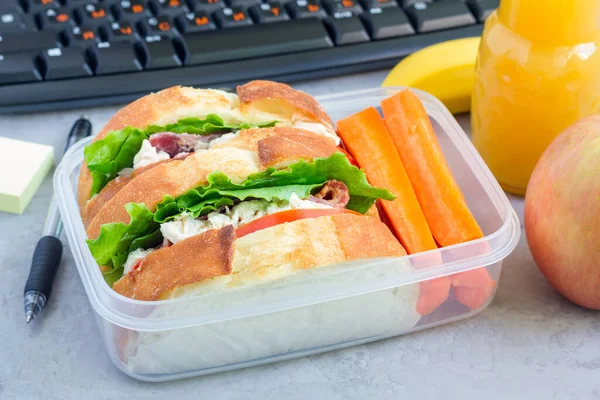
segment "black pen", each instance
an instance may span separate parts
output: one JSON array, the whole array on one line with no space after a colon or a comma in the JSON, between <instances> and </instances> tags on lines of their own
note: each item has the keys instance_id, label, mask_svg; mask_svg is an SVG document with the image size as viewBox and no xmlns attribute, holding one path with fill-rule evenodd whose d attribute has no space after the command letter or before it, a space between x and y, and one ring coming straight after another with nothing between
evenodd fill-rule
<instances>
[{"instance_id":1,"label":"black pen","mask_svg":"<svg viewBox=\"0 0 600 400\"><path fill-rule=\"evenodd\" d=\"M24 307L26 322L28 323L32 320L39 314L49 298L52 290L53 283L62 255L63 247L60 237L63 227L58 210L53 197L50 206L43 233L35 248L31 265L29 276L25 285L24 294ZM92 130L91 123L83 116L74 123L69 134L65 148L65 152L74 144L78 141L90 135Z\"/></svg>"}]
</instances>

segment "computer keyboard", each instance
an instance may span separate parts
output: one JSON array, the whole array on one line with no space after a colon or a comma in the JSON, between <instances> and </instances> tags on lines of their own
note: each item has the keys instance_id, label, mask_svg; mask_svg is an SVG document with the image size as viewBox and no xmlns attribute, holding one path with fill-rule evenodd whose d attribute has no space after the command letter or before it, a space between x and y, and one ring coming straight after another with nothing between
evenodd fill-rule
<instances>
[{"instance_id":1,"label":"computer keyboard","mask_svg":"<svg viewBox=\"0 0 600 400\"><path fill-rule=\"evenodd\" d=\"M0 112L38 111L126 102L149 92L177 84L201 87L230 87L244 81L263 78L289 82L300 79L323 77L393 66L403 57L423 47L446 40L480 35L484 18L498 6L499 0L172 0L0 0Z\"/></svg>"}]
</instances>

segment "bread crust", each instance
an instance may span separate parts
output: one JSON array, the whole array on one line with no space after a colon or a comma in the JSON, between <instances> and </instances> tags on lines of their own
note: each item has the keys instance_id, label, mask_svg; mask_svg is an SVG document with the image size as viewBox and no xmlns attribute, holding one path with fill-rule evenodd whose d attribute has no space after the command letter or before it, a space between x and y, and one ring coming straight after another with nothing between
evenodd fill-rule
<instances>
[{"instance_id":1,"label":"bread crust","mask_svg":"<svg viewBox=\"0 0 600 400\"><path fill-rule=\"evenodd\" d=\"M253 108L263 109L264 104L257 104L266 101L282 101L286 103L296 112L300 111L309 121L317 121L334 131L334 126L332 121L320 104L311 96L301 91L296 90L285 84L271 81L255 80L236 88L241 104L241 108L244 112L248 112ZM274 105L280 110L283 108L281 104ZM268 104L267 108L272 109L273 104Z\"/></svg>"},{"instance_id":2,"label":"bread crust","mask_svg":"<svg viewBox=\"0 0 600 400\"><path fill-rule=\"evenodd\" d=\"M205 238L207 232L219 232L232 227L209 231L180 242L173 246L155 251L143 260L141 272L132 272L132 277L125 276L112 287L125 296L135 293L137 299L152 300L186 296L232 287L249 286L285 277L298 271L364 258L406 256L404 249L385 225L376 218L348 213L316 218L304 219L278 225L249 234L232 242L231 249L230 269L226 273L224 265L220 265L215 274L214 264L219 261L211 257L203 258L189 256L212 250ZM207 279L228 275L226 282L207 289ZM147 285L148 279L152 279L152 296L140 297L143 289L146 294L147 288L139 289L138 285ZM223 248L228 241L219 242L217 253L230 255ZM154 270L161 271L151 278L139 278L145 274L154 275ZM181 281L179 276L195 277ZM151 265L152 269L145 267Z\"/></svg>"},{"instance_id":3,"label":"bread crust","mask_svg":"<svg viewBox=\"0 0 600 400\"><path fill-rule=\"evenodd\" d=\"M282 168L300 159L308 161L318 158L326 158L339 151L333 140L311 132L290 128L275 128L279 130L278 134L259 140L257 148L260 162L263 167L269 167Z\"/></svg>"},{"instance_id":4,"label":"bread crust","mask_svg":"<svg viewBox=\"0 0 600 400\"><path fill-rule=\"evenodd\" d=\"M95 239L99 235L101 225L111 222L120 222L129 223L130 217L124 206L130 202L143 203L153 211L155 207L161 200L165 194L176 192L177 188L177 183L169 179L170 174L182 162L174 162L159 165L135 179L133 179L125 186L127 190L122 189L106 202L90 222L86 230L87 235L89 239ZM161 182L161 184L156 184L156 182Z\"/></svg>"},{"instance_id":5,"label":"bread crust","mask_svg":"<svg viewBox=\"0 0 600 400\"><path fill-rule=\"evenodd\" d=\"M176 161L175 159L171 159L165 160L136 169L130 177L118 177L109 182L100 192L86 203L84 216L82 216L83 221L86 228L91 220L95 217L105 204L109 201L134 178L161 164Z\"/></svg>"},{"instance_id":6,"label":"bread crust","mask_svg":"<svg viewBox=\"0 0 600 400\"><path fill-rule=\"evenodd\" d=\"M90 222L104 206L108 202L122 189L134 178L132 177L117 177L111 181L95 196L85 204L85 210L82 216L82 220L86 229Z\"/></svg>"},{"instance_id":7,"label":"bread crust","mask_svg":"<svg viewBox=\"0 0 600 400\"><path fill-rule=\"evenodd\" d=\"M230 225L218 230L210 230L168 247L152 252L142 260L138 268L127 274L112 286L115 291L127 297L140 300L157 300L162 293L176 287L224 275L231 274L234 249L235 234L234 227Z\"/></svg>"},{"instance_id":8,"label":"bread crust","mask_svg":"<svg viewBox=\"0 0 600 400\"><path fill-rule=\"evenodd\" d=\"M207 182L206 178L212 171L221 171L238 183L242 181L248 176L271 166L281 167L300 160L310 160L316 157L327 157L338 151L333 140L318 134L293 128L262 128L264 129L241 131L239 136L223 144L230 147L220 147L197 152L183 160L171 160L167 163L156 163L154 167L141 174L136 174L119 190L113 192L113 187L119 184L108 185L105 189L110 192L110 196L103 194L104 190L98 195L104 203L101 207L95 206L95 214L88 217L87 235L91 240L99 235L101 225L113 222L129 222L129 216L124 206L129 202L144 203L152 212L165 195L176 197ZM256 140L257 135L261 140Z\"/></svg>"},{"instance_id":9,"label":"bread crust","mask_svg":"<svg viewBox=\"0 0 600 400\"><path fill-rule=\"evenodd\" d=\"M212 113L217 114L228 123L236 123L245 122L250 123L271 122L274 118L285 125L291 125L292 121L285 120L285 116L279 115L244 112L244 107L240 107L240 102L238 96L218 90L208 89L196 89L188 87L174 86L143 97L131 103L120 110L113 116L96 136L94 141L104 138L109 132L122 129L128 126L143 129L150 125L164 125L185 117L203 117ZM330 119L317 102L308 94L294 90L289 86L266 81L256 81L241 91L256 100L281 98L316 121L321 121L333 130L333 125ZM90 197L92 186L92 177L84 161L80 170L78 186L78 201L81 216L85 220L86 204ZM246 106L251 104L253 100L246 99Z\"/></svg>"},{"instance_id":10,"label":"bread crust","mask_svg":"<svg viewBox=\"0 0 600 400\"><path fill-rule=\"evenodd\" d=\"M403 256L407 254L405 250L386 225L376 218L349 214L341 214L332 218L336 226L339 240L342 248L345 254L346 260L351 260L361 258L372 258L386 256Z\"/></svg>"}]
</instances>

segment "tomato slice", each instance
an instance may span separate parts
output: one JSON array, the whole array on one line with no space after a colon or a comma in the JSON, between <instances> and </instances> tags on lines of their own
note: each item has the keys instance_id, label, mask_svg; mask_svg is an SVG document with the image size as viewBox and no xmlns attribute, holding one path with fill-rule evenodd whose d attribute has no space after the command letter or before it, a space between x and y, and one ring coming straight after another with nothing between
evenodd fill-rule
<instances>
[{"instance_id":1,"label":"tomato slice","mask_svg":"<svg viewBox=\"0 0 600 400\"><path fill-rule=\"evenodd\" d=\"M270 214L250 222L236 229L236 236L240 238L251 233L277 225L302 219L314 218L345 213L351 213L358 214L357 212L350 210L339 208L333 208L329 209L293 209Z\"/></svg>"}]
</instances>

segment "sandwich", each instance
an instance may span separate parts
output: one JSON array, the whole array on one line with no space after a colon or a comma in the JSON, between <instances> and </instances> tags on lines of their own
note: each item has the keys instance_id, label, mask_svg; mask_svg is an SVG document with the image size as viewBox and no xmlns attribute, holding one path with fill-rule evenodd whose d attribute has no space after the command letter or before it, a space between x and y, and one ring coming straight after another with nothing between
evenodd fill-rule
<instances>
[{"instance_id":1,"label":"sandwich","mask_svg":"<svg viewBox=\"0 0 600 400\"><path fill-rule=\"evenodd\" d=\"M237 88L237 93L176 87L146 96L119 111L85 150L85 161L80 174L78 193L81 213L88 238L88 246L106 281L116 292L133 299L151 301L194 295L206 291L225 290L270 282L308 270L364 258L405 256L405 249L379 217L375 203L396 198L388 189L373 187L345 150L328 115L312 97L283 84L264 81L254 81Z\"/></svg>"},{"instance_id":2,"label":"sandwich","mask_svg":"<svg viewBox=\"0 0 600 400\"><path fill-rule=\"evenodd\" d=\"M238 88L238 95L218 90L201 90L183 87L174 87L141 98L117 112L98 134L91 145L86 147L84 154L85 162L81 169L78 186L78 201L84 223L92 219L107 199L120 190L134 175L139 175L161 163L184 158L199 149L208 149L214 143L231 138L233 132L253 127L290 126L314 132L333 139L338 145L340 141L336 134L331 120L320 106L311 97L292 89L288 86L266 81L254 81Z\"/></svg>"}]
</instances>

